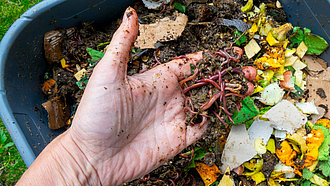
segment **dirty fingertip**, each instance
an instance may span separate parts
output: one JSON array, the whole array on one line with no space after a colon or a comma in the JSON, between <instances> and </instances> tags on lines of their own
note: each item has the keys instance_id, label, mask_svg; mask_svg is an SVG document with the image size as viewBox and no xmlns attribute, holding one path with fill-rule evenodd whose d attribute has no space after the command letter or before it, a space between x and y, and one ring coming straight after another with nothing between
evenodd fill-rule
<instances>
[{"instance_id":1,"label":"dirty fingertip","mask_svg":"<svg viewBox=\"0 0 330 186\"><path fill-rule=\"evenodd\" d=\"M132 15L136 15L136 13L134 9L130 7L128 7L125 12L123 18L122 22L123 21L124 22L128 20Z\"/></svg>"}]
</instances>

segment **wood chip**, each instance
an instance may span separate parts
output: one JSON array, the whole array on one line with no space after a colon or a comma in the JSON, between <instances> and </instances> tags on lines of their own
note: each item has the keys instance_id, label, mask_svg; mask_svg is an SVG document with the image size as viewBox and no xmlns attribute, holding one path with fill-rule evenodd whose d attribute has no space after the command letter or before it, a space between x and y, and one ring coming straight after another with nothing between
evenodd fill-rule
<instances>
[{"instance_id":1,"label":"wood chip","mask_svg":"<svg viewBox=\"0 0 330 186\"><path fill-rule=\"evenodd\" d=\"M69 107L65 106L65 103L59 98L61 97L55 97L55 98L44 103L42 105L46 110L48 113L48 124L50 129L55 130L53 129L58 129L63 127L66 125L66 121L69 119L69 115L68 115L70 112Z\"/></svg>"},{"instance_id":2,"label":"wood chip","mask_svg":"<svg viewBox=\"0 0 330 186\"><path fill-rule=\"evenodd\" d=\"M70 28L65 31L62 32L58 30L48 31L50 32L45 33L44 38L44 46L45 56L47 60L50 64L51 65L54 63L61 62L59 61L63 58L62 49L60 45L64 36L65 35L68 37L72 35L75 31L75 28ZM63 32L65 33L64 35Z\"/></svg>"},{"instance_id":3,"label":"wood chip","mask_svg":"<svg viewBox=\"0 0 330 186\"><path fill-rule=\"evenodd\" d=\"M63 38L63 34L59 31L58 30L56 31L50 31L45 34L44 39L44 46L45 56L47 60L50 64L51 65L54 63L59 62L63 57L62 50L60 44Z\"/></svg>"}]
</instances>

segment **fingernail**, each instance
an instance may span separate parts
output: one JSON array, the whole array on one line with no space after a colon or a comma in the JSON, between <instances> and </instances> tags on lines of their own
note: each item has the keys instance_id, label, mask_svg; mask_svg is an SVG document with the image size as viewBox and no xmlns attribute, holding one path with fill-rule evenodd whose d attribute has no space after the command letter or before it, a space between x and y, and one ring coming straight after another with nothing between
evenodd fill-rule
<instances>
[{"instance_id":1,"label":"fingernail","mask_svg":"<svg viewBox=\"0 0 330 186\"><path fill-rule=\"evenodd\" d=\"M128 7L125 12L123 18L123 20L121 21L125 22L132 14L133 13L131 7Z\"/></svg>"}]
</instances>

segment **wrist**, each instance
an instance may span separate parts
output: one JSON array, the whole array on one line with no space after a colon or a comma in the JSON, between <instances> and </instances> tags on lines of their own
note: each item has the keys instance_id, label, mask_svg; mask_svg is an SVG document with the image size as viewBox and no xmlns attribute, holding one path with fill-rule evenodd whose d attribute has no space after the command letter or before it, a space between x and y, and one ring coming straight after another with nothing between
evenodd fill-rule
<instances>
[{"instance_id":1,"label":"wrist","mask_svg":"<svg viewBox=\"0 0 330 186\"><path fill-rule=\"evenodd\" d=\"M79 185L101 185L97 172L84 155L79 148L72 139L69 130L52 141L42 152L31 166L24 174L18 184L19 185Z\"/></svg>"},{"instance_id":2,"label":"wrist","mask_svg":"<svg viewBox=\"0 0 330 186\"><path fill-rule=\"evenodd\" d=\"M101 185L99 177L96 170L86 157L79 147L72 138L69 130L59 137L56 150L49 149L53 151L53 155L55 160L60 167L60 169L64 175L63 176L67 183L67 185L75 185L75 183L79 183L83 185Z\"/></svg>"}]
</instances>

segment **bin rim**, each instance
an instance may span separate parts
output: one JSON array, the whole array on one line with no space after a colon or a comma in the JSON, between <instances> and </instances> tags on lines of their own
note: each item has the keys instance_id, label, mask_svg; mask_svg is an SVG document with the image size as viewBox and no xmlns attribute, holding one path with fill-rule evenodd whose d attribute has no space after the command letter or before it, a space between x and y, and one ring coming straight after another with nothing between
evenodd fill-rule
<instances>
[{"instance_id":1,"label":"bin rim","mask_svg":"<svg viewBox=\"0 0 330 186\"><path fill-rule=\"evenodd\" d=\"M15 118L11 108L8 102L4 80L4 71L5 65L7 61L9 51L11 47L17 38L27 25L32 21L47 11L51 8L67 0L45 0L30 8L24 13L13 23L4 36L0 43L0 106L0 116L4 124L16 146L21 156L27 167L28 167L33 163L36 158L36 156L27 141Z\"/></svg>"}]
</instances>

